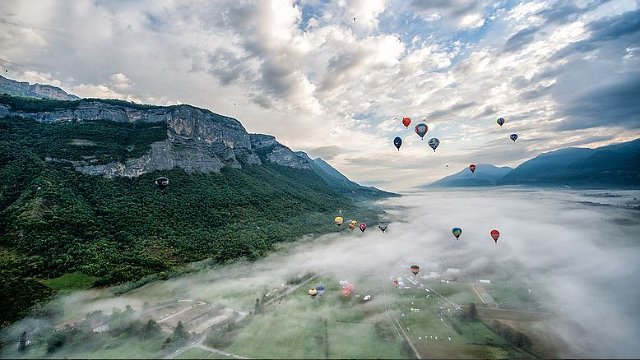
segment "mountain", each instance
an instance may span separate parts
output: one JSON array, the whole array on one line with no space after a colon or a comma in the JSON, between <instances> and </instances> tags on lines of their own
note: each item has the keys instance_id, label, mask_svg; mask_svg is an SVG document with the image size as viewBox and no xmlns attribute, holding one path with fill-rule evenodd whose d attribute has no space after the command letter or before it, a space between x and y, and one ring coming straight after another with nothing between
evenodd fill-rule
<instances>
[{"instance_id":1,"label":"mountain","mask_svg":"<svg viewBox=\"0 0 640 360\"><path fill-rule=\"evenodd\" d=\"M426 185L426 187L454 187L477 186L486 186L495 185L498 180L514 169L507 167L498 167L488 164L478 164L474 174L467 168L466 168L459 172L441 179L433 183Z\"/></svg>"},{"instance_id":2,"label":"mountain","mask_svg":"<svg viewBox=\"0 0 640 360\"><path fill-rule=\"evenodd\" d=\"M88 285L102 286L134 281L134 286L156 278L166 278L185 269L187 263L207 259L212 263L222 263L240 257L255 259L271 249L275 243L294 240L306 234L336 231L333 219L339 210L358 220L374 223L380 219L381 211L360 200L395 195L356 184L319 159L311 160L305 152L295 152L280 143L271 135L249 134L238 120L188 105L166 106L142 105L118 100L82 99L67 101L0 95L0 275L0 326L27 315L33 305L59 291L77 286L70 279L90 279ZM157 189L153 180L160 176L166 176L170 182L165 190Z\"/></svg>"},{"instance_id":3,"label":"mountain","mask_svg":"<svg viewBox=\"0 0 640 360\"><path fill-rule=\"evenodd\" d=\"M626 187L640 186L640 138L632 141L593 149L583 148L567 148L545 153L525 162L497 182L501 185L514 184L537 185L563 185L585 187L598 187L603 186Z\"/></svg>"},{"instance_id":4,"label":"mountain","mask_svg":"<svg viewBox=\"0 0 640 360\"><path fill-rule=\"evenodd\" d=\"M57 87L49 85L35 84L32 85L27 82L19 82L0 76L0 94L6 94L12 96L43 98L57 100L77 100L79 97L67 93L63 90Z\"/></svg>"},{"instance_id":5,"label":"mountain","mask_svg":"<svg viewBox=\"0 0 640 360\"><path fill-rule=\"evenodd\" d=\"M492 165L479 165L473 175L466 169L456 174L446 177L424 187L440 186L445 187L472 186L513 185L548 186L605 187L640 187L640 138L629 142L606 146L594 149L570 147L541 154L534 158L524 162L514 169L504 168L498 168Z\"/></svg>"}]
</instances>

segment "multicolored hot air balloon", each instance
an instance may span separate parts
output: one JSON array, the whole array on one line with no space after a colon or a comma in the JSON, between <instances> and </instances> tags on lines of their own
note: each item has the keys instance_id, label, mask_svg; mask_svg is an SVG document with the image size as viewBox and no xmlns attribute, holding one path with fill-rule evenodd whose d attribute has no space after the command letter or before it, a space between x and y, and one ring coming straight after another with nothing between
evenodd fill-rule
<instances>
[{"instance_id":1,"label":"multicolored hot air balloon","mask_svg":"<svg viewBox=\"0 0 640 360\"><path fill-rule=\"evenodd\" d=\"M335 224L339 227L342 225L344 220L343 217L342 217L339 216L334 219Z\"/></svg>"},{"instance_id":2,"label":"multicolored hot air balloon","mask_svg":"<svg viewBox=\"0 0 640 360\"><path fill-rule=\"evenodd\" d=\"M380 230L384 233L386 230L388 226L387 224L381 224L378 226Z\"/></svg>"},{"instance_id":3,"label":"multicolored hot air balloon","mask_svg":"<svg viewBox=\"0 0 640 360\"><path fill-rule=\"evenodd\" d=\"M517 140L518 136L517 134L511 134L510 137L511 140L515 142Z\"/></svg>"},{"instance_id":4,"label":"multicolored hot air balloon","mask_svg":"<svg viewBox=\"0 0 640 360\"><path fill-rule=\"evenodd\" d=\"M339 283L341 287L341 293L343 297L350 297L355 289L353 284L345 280L340 280Z\"/></svg>"},{"instance_id":5,"label":"multicolored hot air balloon","mask_svg":"<svg viewBox=\"0 0 640 360\"><path fill-rule=\"evenodd\" d=\"M429 138L428 144L434 151L435 152L437 147L438 147L440 142L439 139L435 138L431 138L430 140Z\"/></svg>"},{"instance_id":6,"label":"multicolored hot air balloon","mask_svg":"<svg viewBox=\"0 0 640 360\"><path fill-rule=\"evenodd\" d=\"M411 122L411 119L408 117L403 117L402 122L402 123L407 129Z\"/></svg>"},{"instance_id":7,"label":"multicolored hot air balloon","mask_svg":"<svg viewBox=\"0 0 640 360\"><path fill-rule=\"evenodd\" d=\"M410 268L412 273L415 275L417 275L419 273L420 269L421 268L417 265L412 265Z\"/></svg>"},{"instance_id":8,"label":"multicolored hot air balloon","mask_svg":"<svg viewBox=\"0 0 640 360\"><path fill-rule=\"evenodd\" d=\"M493 239L496 244L500 235L500 232L498 230L494 229L495 230L491 230L490 234Z\"/></svg>"},{"instance_id":9,"label":"multicolored hot air balloon","mask_svg":"<svg viewBox=\"0 0 640 360\"><path fill-rule=\"evenodd\" d=\"M505 119L501 117L497 119L497 123L501 128L503 124L504 124L505 120Z\"/></svg>"},{"instance_id":10,"label":"multicolored hot air balloon","mask_svg":"<svg viewBox=\"0 0 640 360\"><path fill-rule=\"evenodd\" d=\"M163 190L167 187L169 183L169 179L165 177L159 177L154 181L156 186L160 189Z\"/></svg>"},{"instance_id":11,"label":"multicolored hot air balloon","mask_svg":"<svg viewBox=\"0 0 640 360\"><path fill-rule=\"evenodd\" d=\"M422 140L424 140L424 137L428 131L428 127L426 124L422 123L416 125L415 130L416 134L421 137Z\"/></svg>"},{"instance_id":12,"label":"multicolored hot air balloon","mask_svg":"<svg viewBox=\"0 0 640 360\"><path fill-rule=\"evenodd\" d=\"M316 288L311 288L308 290L308 294L313 298L318 294L318 292Z\"/></svg>"},{"instance_id":13,"label":"multicolored hot air balloon","mask_svg":"<svg viewBox=\"0 0 640 360\"><path fill-rule=\"evenodd\" d=\"M463 229L459 228L456 227L452 229L452 233L456 238L457 239L459 238L462 232L462 230Z\"/></svg>"},{"instance_id":14,"label":"multicolored hot air balloon","mask_svg":"<svg viewBox=\"0 0 640 360\"><path fill-rule=\"evenodd\" d=\"M398 152L402 144L402 139L399 137L395 137L393 142L395 146L398 150Z\"/></svg>"},{"instance_id":15,"label":"multicolored hot air balloon","mask_svg":"<svg viewBox=\"0 0 640 360\"><path fill-rule=\"evenodd\" d=\"M476 165L475 164L471 164L469 167L469 170L473 173L474 173L476 169Z\"/></svg>"},{"instance_id":16,"label":"multicolored hot air balloon","mask_svg":"<svg viewBox=\"0 0 640 360\"><path fill-rule=\"evenodd\" d=\"M368 226L364 223L361 223L359 226L360 229L362 233L364 233L367 227Z\"/></svg>"},{"instance_id":17,"label":"multicolored hot air balloon","mask_svg":"<svg viewBox=\"0 0 640 360\"><path fill-rule=\"evenodd\" d=\"M353 231L357 225L357 221L353 220L351 220L348 225L349 229L349 230Z\"/></svg>"}]
</instances>

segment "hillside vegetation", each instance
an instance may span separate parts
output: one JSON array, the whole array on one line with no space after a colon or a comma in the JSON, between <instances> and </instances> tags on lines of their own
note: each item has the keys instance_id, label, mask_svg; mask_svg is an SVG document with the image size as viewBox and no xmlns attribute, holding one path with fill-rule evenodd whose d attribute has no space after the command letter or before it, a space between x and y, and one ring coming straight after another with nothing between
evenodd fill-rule
<instances>
[{"instance_id":1,"label":"hillside vegetation","mask_svg":"<svg viewBox=\"0 0 640 360\"><path fill-rule=\"evenodd\" d=\"M3 310L0 321L4 324L24 316L34 304L64 287L70 275L56 282L48 281L74 272L73 278L96 279L94 286L110 285L138 279L150 274L169 274L181 264L208 258L220 263L240 257L257 258L270 249L275 242L295 240L303 234L336 231L332 221L338 210L361 221L376 222L377 212L334 188L312 171L274 165L247 166L242 169L224 168L218 173L188 173L181 169L150 173L134 178L106 178L78 173L65 161L46 161L47 158L81 159L92 154L101 161L138 156L166 133L162 124L137 124L106 122L72 122L60 124L47 124L19 118L0 118L0 306ZM170 179L169 187L163 191L154 186L154 178L164 175Z\"/></svg>"}]
</instances>

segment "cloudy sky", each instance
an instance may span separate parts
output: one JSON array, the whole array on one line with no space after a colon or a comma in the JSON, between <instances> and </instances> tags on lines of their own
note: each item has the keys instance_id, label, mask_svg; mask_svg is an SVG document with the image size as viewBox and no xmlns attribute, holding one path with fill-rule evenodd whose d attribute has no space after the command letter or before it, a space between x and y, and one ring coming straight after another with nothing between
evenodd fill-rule
<instances>
[{"instance_id":1,"label":"cloudy sky","mask_svg":"<svg viewBox=\"0 0 640 360\"><path fill-rule=\"evenodd\" d=\"M594 147L637 138L640 125L640 0L537 1L345 0L331 2L318 0L194 1L161 0L133 1L106 0L40 1L4 0L0 2L0 65L8 78L56 85L77 96L120 98L139 102L165 104L188 103L239 119L249 131L272 134L289 147L323 158L354 180L390 190L404 190L455 173L472 162L514 166L542 152L568 146ZM435 154L411 129L423 118L430 128L426 138L437 137L442 143ZM413 123L407 130L394 117L411 116ZM395 135L405 140L399 153L392 144ZM500 129L495 120L503 116L507 123ZM516 144L508 139L511 132L520 135Z\"/></svg>"}]
</instances>

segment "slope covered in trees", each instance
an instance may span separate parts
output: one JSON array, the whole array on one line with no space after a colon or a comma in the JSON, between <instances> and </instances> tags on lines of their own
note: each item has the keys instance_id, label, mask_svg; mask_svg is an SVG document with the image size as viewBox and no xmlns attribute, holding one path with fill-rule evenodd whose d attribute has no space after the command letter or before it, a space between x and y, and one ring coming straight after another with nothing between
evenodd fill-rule
<instances>
[{"instance_id":1,"label":"slope covered in trees","mask_svg":"<svg viewBox=\"0 0 640 360\"><path fill-rule=\"evenodd\" d=\"M361 221L376 222L377 212L355 199L339 192L312 171L276 165L247 166L242 169L224 168L218 173L189 173L177 168L167 171L148 173L135 178L107 178L79 173L67 162L45 160L61 152L66 159L84 156L87 146L106 158L130 156L130 152L139 151L163 135L162 124L135 124L106 122L47 124L19 118L0 119L0 304L3 310L0 322L5 324L26 314L32 305L53 293L44 280L76 272L97 277L96 285L110 285L138 279L148 274L167 273L179 265L207 258L219 263L240 257L256 258L268 251L275 242L294 240L303 234L336 231L332 221L338 210ZM170 186L162 192L154 184L154 178L164 175L170 179ZM83 139L91 139L91 145L70 142L81 131Z\"/></svg>"}]
</instances>

